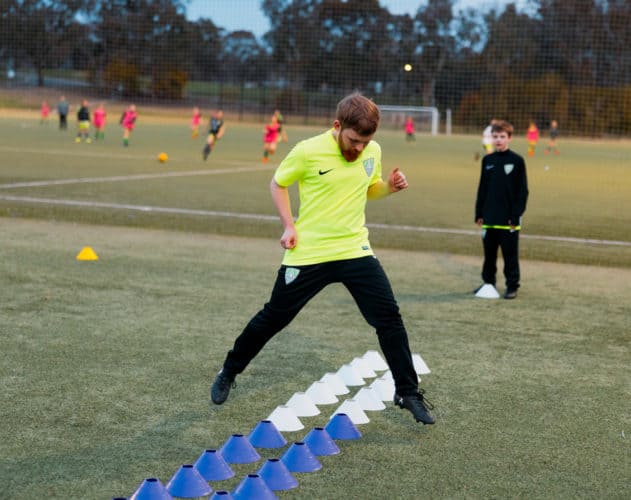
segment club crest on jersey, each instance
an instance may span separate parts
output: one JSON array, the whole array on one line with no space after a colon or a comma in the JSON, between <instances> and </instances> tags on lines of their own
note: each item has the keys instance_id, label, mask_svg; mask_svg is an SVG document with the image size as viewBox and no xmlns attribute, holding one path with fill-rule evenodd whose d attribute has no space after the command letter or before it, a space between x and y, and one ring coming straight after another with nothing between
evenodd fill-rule
<instances>
[{"instance_id":1,"label":"club crest on jersey","mask_svg":"<svg viewBox=\"0 0 631 500\"><path fill-rule=\"evenodd\" d=\"M374 158L369 158L365 160L363 160L363 166L368 177L372 176L372 175L374 168Z\"/></svg>"},{"instance_id":2,"label":"club crest on jersey","mask_svg":"<svg viewBox=\"0 0 631 500\"><path fill-rule=\"evenodd\" d=\"M512 172L514 168L514 164L505 164L504 167L505 174L508 175Z\"/></svg>"},{"instance_id":3,"label":"club crest on jersey","mask_svg":"<svg viewBox=\"0 0 631 500\"><path fill-rule=\"evenodd\" d=\"M296 268L288 267L285 271L285 281L286 285L287 285L294 281L298 276L300 272L300 270Z\"/></svg>"}]
</instances>

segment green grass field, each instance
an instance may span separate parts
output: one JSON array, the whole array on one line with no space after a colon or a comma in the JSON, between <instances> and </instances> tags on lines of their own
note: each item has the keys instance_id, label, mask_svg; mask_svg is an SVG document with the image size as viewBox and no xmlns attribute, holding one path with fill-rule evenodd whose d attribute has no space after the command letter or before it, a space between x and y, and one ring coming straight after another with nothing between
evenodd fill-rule
<instances>
[{"instance_id":1,"label":"green grass field","mask_svg":"<svg viewBox=\"0 0 631 500\"><path fill-rule=\"evenodd\" d=\"M145 477L159 477L165 484L181 464L193 462L205 448L219 448L234 432L247 433L278 406L322 376L378 345L347 292L334 285L315 298L283 333L278 334L238 380L238 386L222 408L208 405L208 387L234 338L268 296L280 260L279 231L267 190L273 167L259 164L260 125L232 125L207 164L200 160L201 141L190 140L186 120L140 122L130 148L122 149L118 128L111 125L104 144L73 144L72 134L37 125L36 119L18 115L0 118L0 208L2 231L0 250L0 350L0 418L2 422L0 498L104 499L130 495ZM469 293L478 284L482 252L471 219L479 166L472 160L479 143L477 137L420 138L415 145L404 144L402 134L385 131L379 135L386 165L403 167L413 188L368 207L374 246L392 282L409 332L412 351L420 353L433 371L421 383L436 406L437 426L423 428L389 402L385 411L371 413L358 441L340 443L341 455L322 458L322 471L297 475L299 488L278 494L283 498L628 498L631 463L629 387L631 266L630 196L629 143L562 141L562 156L528 160L531 195L522 243L523 286L516 301L483 301ZM300 440L313 426L324 425L336 406L321 406L322 415L302 419L306 431L284 433L289 442ZM215 490L232 489L246 474L257 470L261 463L235 466L236 478L211 485ZM97 262L78 262L74 256L87 244L101 257ZM290 143L315 131L290 125ZM154 159L161 150L169 153L170 161L163 166ZM589 243L561 238L610 240L621 244ZM264 458L280 455L276 450L261 450ZM276 162L291 145L282 144ZM455 231L436 233L421 228ZM514 149L524 149L518 137Z\"/></svg>"},{"instance_id":2,"label":"green grass field","mask_svg":"<svg viewBox=\"0 0 631 500\"><path fill-rule=\"evenodd\" d=\"M20 115L0 118L0 132L5 140L0 147L0 215L46 218L104 224L126 225L277 238L279 229L268 188L274 166L297 140L312 135L320 129L289 125L290 143L282 144L270 165L261 165L262 125L227 123L227 133L206 163L201 160L202 139L190 140L187 117L161 120L154 114L143 122L142 109L138 127L127 150L121 146L120 129L115 123L108 126L105 143L73 144L73 132L59 132L54 125L38 126L37 116ZM541 151L527 162L531 196L525 217L521 253L524 258L601 265L631 267L631 143L620 141L593 142L561 140L561 156L544 156ZM377 137L384 151L384 170L400 165L409 178L411 189L368 206L368 217L374 246L480 255L480 241L472 216L480 165L472 157L480 148L478 136L422 137L414 144L406 144L400 131L382 130ZM522 137L516 137L512 147L522 154L526 148ZM170 161L162 165L155 160L160 151L168 152ZM113 110L109 121L115 122L119 111ZM15 186L19 182L40 184Z\"/></svg>"}]
</instances>

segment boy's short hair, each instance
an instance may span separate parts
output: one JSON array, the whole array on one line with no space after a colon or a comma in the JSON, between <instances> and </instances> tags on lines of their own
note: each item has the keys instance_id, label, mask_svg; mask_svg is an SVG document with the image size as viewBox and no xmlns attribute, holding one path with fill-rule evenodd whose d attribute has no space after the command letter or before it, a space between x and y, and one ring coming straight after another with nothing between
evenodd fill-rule
<instances>
[{"instance_id":1,"label":"boy's short hair","mask_svg":"<svg viewBox=\"0 0 631 500\"><path fill-rule=\"evenodd\" d=\"M496 120L492 125L492 132L505 132L510 138L514 131L513 125L507 121L503 120Z\"/></svg>"},{"instance_id":2,"label":"boy's short hair","mask_svg":"<svg viewBox=\"0 0 631 500\"><path fill-rule=\"evenodd\" d=\"M359 134L363 136L368 136L375 133L379 124L380 112L376 104L369 99L357 92L354 92L344 98L338 103L336 113L336 119L341 123L341 129L351 128Z\"/></svg>"}]
</instances>

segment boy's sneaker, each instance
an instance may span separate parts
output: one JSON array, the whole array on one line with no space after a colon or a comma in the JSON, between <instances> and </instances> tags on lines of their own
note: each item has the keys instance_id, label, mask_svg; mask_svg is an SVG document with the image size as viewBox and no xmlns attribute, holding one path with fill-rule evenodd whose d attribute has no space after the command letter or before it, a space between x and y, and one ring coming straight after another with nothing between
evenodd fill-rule
<instances>
[{"instance_id":1,"label":"boy's sneaker","mask_svg":"<svg viewBox=\"0 0 631 500\"><path fill-rule=\"evenodd\" d=\"M504 299L509 299L507 300L515 299L517 296L517 289L507 289L504 295Z\"/></svg>"},{"instance_id":2,"label":"boy's sneaker","mask_svg":"<svg viewBox=\"0 0 631 500\"><path fill-rule=\"evenodd\" d=\"M211 399L213 403L219 405L224 403L227 399L231 388L236 386L235 377L227 374L222 370L221 370L216 377L211 388Z\"/></svg>"},{"instance_id":3,"label":"boy's sneaker","mask_svg":"<svg viewBox=\"0 0 631 500\"><path fill-rule=\"evenodd\" d=\"M423 397L423 390L412 395L403 397L396 394L394 396L394 403L401 408L404 408L410 411L413 415L416 421L425 424L434 424L436 419L428 412L435 407Z\"/></svg>"}]
</instances>

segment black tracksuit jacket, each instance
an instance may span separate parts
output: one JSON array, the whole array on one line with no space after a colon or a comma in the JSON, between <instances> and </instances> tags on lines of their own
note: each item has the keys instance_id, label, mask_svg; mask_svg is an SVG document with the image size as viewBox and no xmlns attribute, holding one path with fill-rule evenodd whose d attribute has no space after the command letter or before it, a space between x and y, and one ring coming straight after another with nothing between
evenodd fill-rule
<instances>
[{"instance_id":1,"label":"black tracksuit jacket","mask_svg":"<svg viewBox=\"0 0 631 500\"><path fill-rule=\"evenodd\" d=\"M495 152L483 157L475 210L475 222L482 217L484 226L499 226L520 225L520 219L526 208L526 204L529 192L528 188L526 170L524 159L516 153L510 150L502 152Z\"/></svg>"}]
</instances>

